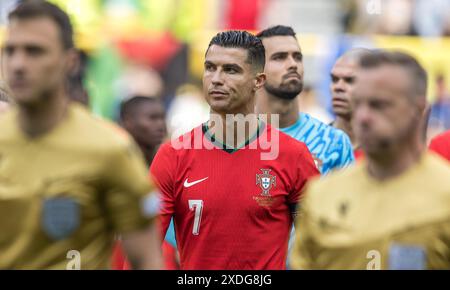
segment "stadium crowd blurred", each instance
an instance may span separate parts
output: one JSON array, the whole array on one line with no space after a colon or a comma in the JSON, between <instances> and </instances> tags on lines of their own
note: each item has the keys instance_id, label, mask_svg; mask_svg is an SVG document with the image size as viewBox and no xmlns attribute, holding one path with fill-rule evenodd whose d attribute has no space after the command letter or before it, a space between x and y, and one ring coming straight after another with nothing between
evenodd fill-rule
<instances>
[{"instance_id":1,"label":"stadium crowd blurred","mask_svg":"<svg viewBox=\"0 0 450 290\"><path fill-rule=\"evenodd\" d=\"M158 1L149 1L51 0L68 12L75 26L77 46L80 50L81 58L78 75L71 80L75 88L72 96L88 104L95 114L117 121L120 102L132 95L148 95L162 99L167 112L168 133L187 131L208 118L208 107L201 95L200 85L204 48L212 35L218 30L229 29L242 29L254 31L277 24L285 24L293 27L298 34L305 54L306 88L303 93L300 109L325 122L333 120L329 87L331 80L328 76L334 61L347 50L353 47L382 48L399 48L412 54L424 64L430 76L428 96L433 108L430 118L430 137L450 128L450 107L449 103L450 71L449 41L444 37L450 33L449 1L443 0L426 1L416 0L351 0L331 1L249 0L243 1L225 0L165 1L164 5ZM6 14L19 0L2 0L0 7L0 39L6 23ZM81 90L81 83L85 89Z\"/></svg>"}]
</instances>

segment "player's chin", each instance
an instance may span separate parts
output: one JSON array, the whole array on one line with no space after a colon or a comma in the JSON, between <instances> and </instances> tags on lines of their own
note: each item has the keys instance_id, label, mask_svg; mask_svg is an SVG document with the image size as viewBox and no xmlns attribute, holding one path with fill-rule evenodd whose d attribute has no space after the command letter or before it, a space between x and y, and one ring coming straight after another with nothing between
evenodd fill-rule
<instances>
[{"instance_id":1,"label":"player's chin","mask_svg":"<svg viewBox=\"0 0 450 290\"><path fill-rule=\"evenodd\" d=\"M357 137L360 144L364 151L375 154L376 153L383 149L384 146L383 146L385 139L377 135L371 134L363 134L365 133L361 134Z\"/></svg>"},{"instance_id":2,"label":"player's chin","mask_svg":"<svg viewBox=\"0 0 450 290\"><path fill-rule=\"evenodd\" d=\"M333 105L333 111L336 115L341 116L347 116L351 115L351 110L348 108L344 106L340 105Z\"/></svg>"},{"instance_id":3,"label":"player's chin","mask_svg":"<svg viewBox=\"0 0 450 290\"><path fill-rule=\"evenodd\" d=\"M212 110L219 113L225 113L229 111L230 110L230 106L228 101L226 100L211 100L210 104L209 104Z\"/></svg>"},{"instance_id":4,"label":"player's chin","mask_svg":"<svg viewBox=\"0 0 450 290\"><path fill-rule=\"evenodd\" d=\"M290 79L287 81L283 83L282 82L281 88L285 90L285 91L294 92L299 92L301 91L303 87L303 82L299 79L297 79L293 78L295 79Z\"/></svg>"},{"instance_id":5,"label":"player's chin","mask_svg":"<svg viewBox=\"0 0 450 290\"><path fill-rule=\"evenodd\" d=\"M28 90L24 91L15 91L14 94L14 99L17 104L24 106L31 106L38 102L39 100L39 98L35 95L37 94L32 93Z\"/></svg>"}]
</instances>

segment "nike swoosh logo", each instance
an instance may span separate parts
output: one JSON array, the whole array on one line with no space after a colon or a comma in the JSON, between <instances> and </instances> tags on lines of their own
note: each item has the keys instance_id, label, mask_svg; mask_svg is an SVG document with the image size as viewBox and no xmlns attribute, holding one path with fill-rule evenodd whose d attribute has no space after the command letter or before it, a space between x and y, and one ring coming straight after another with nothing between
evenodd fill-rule
<instances>
[{"instance_id":1,"label":"nike swoosh logo","mask_svg":"<svg viewBox=\"0 0 450 290\"><path fill-rule=\"evenodd\" d=\"M184 187L186 187L187 188L197 184L209 178L207 177L199 180L197 180L193 182L188 182L188 178L186 179L184 183Z\"/></svg>"}]
</instances>

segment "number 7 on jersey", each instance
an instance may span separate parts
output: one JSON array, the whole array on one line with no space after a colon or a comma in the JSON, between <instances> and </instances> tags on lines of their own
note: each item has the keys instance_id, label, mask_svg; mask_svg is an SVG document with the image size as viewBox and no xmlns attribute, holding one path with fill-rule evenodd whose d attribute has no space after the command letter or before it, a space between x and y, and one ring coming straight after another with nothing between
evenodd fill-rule
<instances>
[{"instance_id":1,"label":"number 7 on jersey","mask_svg":"<svg viewBox=\"0 0 450 290\"><path fill-rule=\"evenodd\" d=\"M203 206L203 200L188 200L189 204L189 208L191 211L195 211L194 216L194 217L193 232L192 230L193 235L199 235L200 225L202 212Z\"/></svg>"}]
</instances>

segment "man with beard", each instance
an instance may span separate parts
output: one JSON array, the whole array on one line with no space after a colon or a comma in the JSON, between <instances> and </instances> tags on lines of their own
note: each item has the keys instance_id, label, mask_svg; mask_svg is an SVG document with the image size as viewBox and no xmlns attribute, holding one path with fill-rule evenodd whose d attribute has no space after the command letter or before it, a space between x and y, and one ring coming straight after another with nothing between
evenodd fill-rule
<instances>
[{"instance_id":1,"label":"man with beard","mask_svg":"<svg viewBox=\"0 0 450 290\"><path fill-rule=\"evenodd\" d=\"M366 157L355 166L344 171L333 173L326 178L310 184L298 216L299 229L290 265L297 269L450 269L450 165L441 158L426 151L423 135L423 114L426 104L427 73L413 57L403 53L378 51L363 56L355 85L352 93L353 127Z\"/></svg>"},{"instance_id":2,"label":"man with beard","mask_svg":"<svg viewBox=\"0 0 450 290\"><path fill-rule=\"evenodd\" d=\"M278 25L262 31L257 35L262 41L266 52L266 62L265 71L267 80L262 90L258 91L256 109L259 114L279 114L279 130L306 144L313 156L316 164L322 174L326 174L333 169L345 167L354 161L352 146L349 137L342 131L327 125L306 114L299 112L297 97L303 90L303 56L294 31L291 27Z\"/></svg>"}]
</instances>

